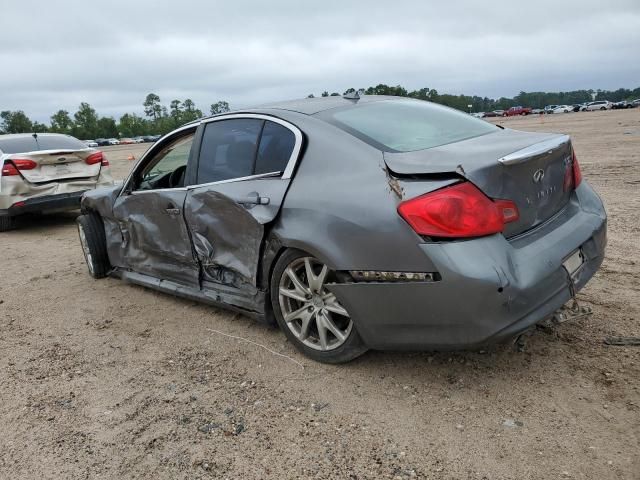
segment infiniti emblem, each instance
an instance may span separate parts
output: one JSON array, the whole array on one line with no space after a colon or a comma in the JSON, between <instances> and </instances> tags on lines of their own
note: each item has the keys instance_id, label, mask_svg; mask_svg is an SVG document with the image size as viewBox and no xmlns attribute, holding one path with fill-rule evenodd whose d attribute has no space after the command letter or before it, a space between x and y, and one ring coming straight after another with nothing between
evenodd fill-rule
<instances>
[{"instance_id":1,"label":"infiniti emblem","mask_svg":"<svg viewBox=\"0 0 640 480\"><path fill-rule=\"evenodd\" d=\"M544 170L540 169L539 169L535 171L533 175L533 179L534 183L538 183L542 181L545 175L545 174Z\"/></svg>"}]
</instances>

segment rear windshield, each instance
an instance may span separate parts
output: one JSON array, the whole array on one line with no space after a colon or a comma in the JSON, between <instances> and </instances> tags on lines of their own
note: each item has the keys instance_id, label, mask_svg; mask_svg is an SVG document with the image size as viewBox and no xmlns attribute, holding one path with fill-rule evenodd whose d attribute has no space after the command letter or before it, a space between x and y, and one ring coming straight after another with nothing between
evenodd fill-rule
<instances>
[{"instance_id":1,"label":"rear windshield","mask_svg":"<svg viewBox=\"0 0 640 480\"><path fill-rule=\"evenodd\" d=\"M350 133L373 146L384 151L403 152L427 149L495 132L499 128L482 120L477 119L463 112L425 101L409 100L386 100L342 108L326 110L317 116Z\"/></svg>"},{"instance_id":2,"label":"rear windshield","mask_svg":"<svg viewBox=\"0 0 640 480\"><path fill-rule=\"evenodd\" d=\"M73 137L62 135L58 136L40 135L36 138L32 136L4 137L0 136L0 152L7 154L11 154L29 152L41 150L70 150L87 149L86 145Z\"/></svg>"}]
</instances>

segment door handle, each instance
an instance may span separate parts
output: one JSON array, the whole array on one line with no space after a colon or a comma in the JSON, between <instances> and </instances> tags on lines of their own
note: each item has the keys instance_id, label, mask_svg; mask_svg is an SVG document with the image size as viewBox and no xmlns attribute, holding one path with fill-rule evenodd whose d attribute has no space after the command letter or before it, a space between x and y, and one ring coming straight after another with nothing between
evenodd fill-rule
<instances>
[{"instance_id":1,"label":"door handle","mask_svg":"<svg viewBox=\"0 0 640 480\"><path fill-rule=\"evenodd\" d=\"M270 198L261 196L256 192L251 192L245 199L240 201L239 203L253 205L268 205L270 202Z\"/></svg>"},{"instance_id":2,"label":"door handle","mask_svg":"<svg viewBox=\"0 0 640 480\"><path fill-rule=\"evenodd\" d=\"M180 213L180 209L176 207L173 203L169 203L166 209L165 208L165 213L169 215L179 215Z\"/></svg>"}]
</instances>

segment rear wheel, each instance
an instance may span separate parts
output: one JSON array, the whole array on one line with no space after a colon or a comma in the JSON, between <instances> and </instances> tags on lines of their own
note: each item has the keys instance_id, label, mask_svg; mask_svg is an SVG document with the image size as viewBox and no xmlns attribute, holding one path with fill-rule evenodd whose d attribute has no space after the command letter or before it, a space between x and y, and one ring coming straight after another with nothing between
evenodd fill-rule
<instances>
[{"instance_id":1,"label":"rear wheel","mask_svg":"<svg viewBox=\"0 0 640 480\"><path fill-rule=\"evenodd\" d=\"M14 217L6 216L0 216L0 232L11 230L16 227L15 226L15 219Z\"/></svg>"},{"instance_id":2,"label":"rear wheel","mask_svg":"<svg viewBox=\"0 0 640 480\"><path fill-rule=\"evenodd\" d=\"M80 215L77 219L77 223L80 242L90 275L97 279L106 277L110 269L110 265L107 253L105 232L103 222L100 216L94 213Z\"/></svg>"},{"instance_id":3,"label":"rear wheel","mask_svg":"<svg viewBox=\"0 0 640 480\"><path fill-rule=\"evenodd\" d=\"M291 342L304 354L317 361L327 363L341 363L349 361L361 355L367 350L359 336L349 313L326 287L327 283L335 281L335 274L324 264L315 258L299 250L287 250L276 263L271 280L271 298L275 317L280 327Z\"/></svg>"}]
</instances>

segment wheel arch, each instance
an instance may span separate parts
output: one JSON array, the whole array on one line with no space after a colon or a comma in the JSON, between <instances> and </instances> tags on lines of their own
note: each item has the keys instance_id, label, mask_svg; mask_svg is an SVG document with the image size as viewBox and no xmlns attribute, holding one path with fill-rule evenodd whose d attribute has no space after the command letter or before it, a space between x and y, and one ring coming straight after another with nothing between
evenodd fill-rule
<instances>
[{"instance_id":1,"label":"wheel arch","mask_svg":"<svg viewBox=\"0 0 640 480\"><path fill-rule=\"evenodd\" d=\"M258 284L260 289L266 292L270 291L273 272L276 265L281 256L288 250L298 250L313 256L333 269L334 265L324 252L319 251L311 245L303 241L282 239L276 232L270 231L263 245L263 249L260 260ZM268 323L275 325L275 317L273 317L273 310L270 295L266 294L264 304L265 318Z\"/></svg>"}]
</instances>

